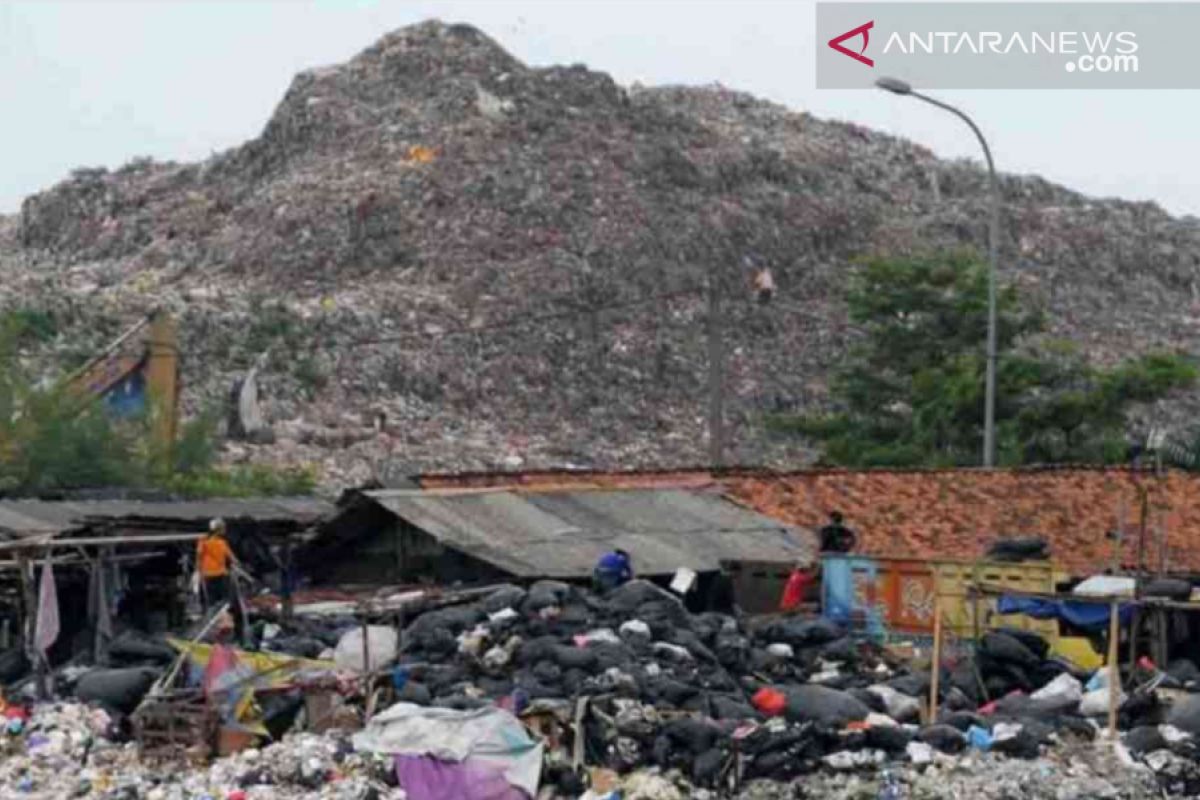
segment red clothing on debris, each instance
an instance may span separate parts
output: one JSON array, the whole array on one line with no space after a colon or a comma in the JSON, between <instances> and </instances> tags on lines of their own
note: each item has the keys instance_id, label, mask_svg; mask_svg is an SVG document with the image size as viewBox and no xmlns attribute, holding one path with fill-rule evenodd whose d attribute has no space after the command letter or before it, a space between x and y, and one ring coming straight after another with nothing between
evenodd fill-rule
<instances>
[{"instance_id":1,"label":"red clothing on debris","mask_svg":"<svg viewBox=\"0 0 1200 800\"><path fill-rule=\"evenodd\" d=\"M780 603L780 611L791 611L797 608L802 602L807 589L814 577L809 573L796 568L790 575L785 587Z\"/></svg>"}]
</instances>

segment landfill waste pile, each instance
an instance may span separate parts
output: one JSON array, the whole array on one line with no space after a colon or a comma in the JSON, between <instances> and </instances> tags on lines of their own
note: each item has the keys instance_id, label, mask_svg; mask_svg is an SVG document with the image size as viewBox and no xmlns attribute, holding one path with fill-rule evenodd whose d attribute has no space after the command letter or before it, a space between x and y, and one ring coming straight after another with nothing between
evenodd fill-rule
<instances>
[{"instance_id":1,"label":"landfill waste pile","mask_svg":"<svg viewBox=\"0 0 1200 800\"><path fill-rule=\"evenodd\" d=\"M674 594L638 579L602 595L552 581L467 592L403 610L403 629L332 615L253 621L254 648L170 639L178 676L147 639L127 640L124 667L59 669L55 683L73 702L35 703L11 692L0 796L124 798L337 798L347 800L517 798L886 798L1145 798L1200 793L1200 698L1196 666L1181 661L1162 671L1144 659L1117 697L1119 741L1105 734L1110 696L1106 669L1084 675L1050 655L1045 641L1030 632L1006 629L985 632L976 651L949 656L940 670L937 718L927 718L932 673L878 645L854 640L829 620L782 616L741 619L716 613L690 614ZM203 697L220 733L214 762L192 742L166 755L147 738L159 708L180 720L188 693Z\"/></svg>"},{"instance_id":2,"label":"landfill waste pile","mask_svg":"<svg viewBox=\"0 0 1200 800\"><path fill-rule=\"evenodd\" d=\"M225 459L315 465L330 486L359 485L389 473L523 467L652 467L704 461L705 301L702 288L709 273L724 276L730 461L793 467L809 453L795 442L771 437L755 420L761 410L820 410L851 333L842 298L850 260L862 254L976 246L987 239L987 176L976 163L940 160L918 144L769 103L724 87L625 87L583 66L530 68L472 26L429 22L390 33L346 63L300 72L255 139L195 164L135 160L120 169L85 168L26 200L19 214L0 218L0 308L48 313L55 329L28 361L49 366L94 351L155 305L171 311L181 321L184 401L192 411L224 401L232 381L270 350L259 381L269 430L261 441L231 444ZM1060 336L1101 361L1129 354L1129 348L1197 350L1200 332L1193 320L1200 220L1172 217L1153 204L1089 198L1034 176L1002 175L1001 276L1021 281ZM761 268L771 269L777 302L759 305L751 284Z\"/></svg>"}]
</instances>

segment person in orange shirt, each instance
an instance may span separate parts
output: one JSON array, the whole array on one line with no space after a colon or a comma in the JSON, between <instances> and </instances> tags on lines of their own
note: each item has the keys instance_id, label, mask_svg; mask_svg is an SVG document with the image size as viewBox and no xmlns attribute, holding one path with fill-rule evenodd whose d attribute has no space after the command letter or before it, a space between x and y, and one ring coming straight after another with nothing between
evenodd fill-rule
<instances>
[{"instance_id":1,"label":"person in orange shirt","mask_svg":"<svg viewBox=\"0 0 1200 800\"><path fill-rule=\"evenodd\" d=\"M226 530L224 520L214 519L210 524L209 534L197 541L197 566L202 582L203 596L206 610L227 602L234 603L231 567L237 562L225 537Z\"/></svg>"}]
</instances>

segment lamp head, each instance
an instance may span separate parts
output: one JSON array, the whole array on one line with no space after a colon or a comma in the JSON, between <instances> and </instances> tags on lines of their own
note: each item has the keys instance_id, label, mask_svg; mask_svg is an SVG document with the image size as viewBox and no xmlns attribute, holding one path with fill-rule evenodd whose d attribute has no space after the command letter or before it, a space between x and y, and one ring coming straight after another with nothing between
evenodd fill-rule
<instances>
[{"instance_id":1,"label":"lamp head","mask_svg":"<svg viewBox=\"0 0 1200 800\"><path fill-rule=\"evenodd\" d=\"M881 77L875 81L875 85L879 88L898 95L908 95L912 93L912 86L906 82L895 78L885 77Z\"/></svg>"}]
</instances>

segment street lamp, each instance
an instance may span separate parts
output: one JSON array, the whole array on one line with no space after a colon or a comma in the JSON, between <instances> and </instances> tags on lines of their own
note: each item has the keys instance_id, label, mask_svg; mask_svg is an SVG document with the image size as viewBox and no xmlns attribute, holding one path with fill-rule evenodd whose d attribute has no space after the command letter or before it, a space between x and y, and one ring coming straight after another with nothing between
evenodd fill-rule
<instances>
[{"instance_id":1,"label":"street lamp","mask_svg":"<svg viewBox=\"0 0 1200 800\"><path fill-rule=\"evenodd\" d=\"M981 144L988 165L990 193L988 313L984 448L983 459L985 468L994 466L995 456L995 411L997 344L996 279L999 239L1000 202L998 185L992 155L983 134L973 120L958 108L916 91L906 82L893 78L883 77L876 80L876 87L901 96L911 96L948 111L960 118L971 128Z\"/></svg>"}]
</instances>

